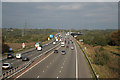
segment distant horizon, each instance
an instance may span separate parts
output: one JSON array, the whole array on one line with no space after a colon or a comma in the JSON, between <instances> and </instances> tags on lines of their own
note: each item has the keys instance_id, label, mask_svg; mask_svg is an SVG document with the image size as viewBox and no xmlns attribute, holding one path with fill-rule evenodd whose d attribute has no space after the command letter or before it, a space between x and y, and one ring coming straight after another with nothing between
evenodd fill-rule
<instances>
[{"instance_id":1,"label":"distant horizon","mask_svg":"<svg viewBox=\"0 0 120 80\"><path fill-rule=\"evenodd\" d=\"M77 29L78 30L120 30L120 29ZM53 30L77 30L75 29L52 29ZM10 27L12 28L1 28L4 29L22 29L20 28L14 28ZM45 28L47 29L51 29L51 28ZM26 28L29 29L33 29L31 28ZM35 29L35 28L34 27L34 29ZM36 29L37 29L37 28L36 27ZM39 30L39 29L38 28L38 30Z\"/></svg>"},{"instance_id":2,"label":"distant horizon","mask_svg":"<svg viewBox=\"0 0 120 80\"><path fill-rule=\"evenodd\" d=\"M116 2L58 2L60 3L54 2L21 2L23 3L17 2L3 2L2 5L2 27L4 28L8 27L7 28L13 27L11 28L17 28L24 29L25 26L25 28L36 29L44 29L48 28L53 29L77 29L75 30L82 29L91 29L89 30L96 29L104 30L107 29L118 29L118 3Z\"/></svg>"}]
</instances>

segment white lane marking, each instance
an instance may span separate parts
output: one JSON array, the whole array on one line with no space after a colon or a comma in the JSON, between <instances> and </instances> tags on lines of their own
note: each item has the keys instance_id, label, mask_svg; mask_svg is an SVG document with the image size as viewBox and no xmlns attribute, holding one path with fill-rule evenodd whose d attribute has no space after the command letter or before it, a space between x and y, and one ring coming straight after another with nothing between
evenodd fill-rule
<instances>
[{"instance_id":1,"label":"white lane marking","mask_svg":"<svg viewBox=\"0 0 120 80\"><path fill-rule=\"evenodd\" d=\"M48 69L48 66L47 67Z\"/></svg>"},{"instance_id":2,"label":"white lane marking","mask_svg":"<svg viewBox=\"0 0 120 80\"><path fill-rule=\"evenodd\" d=\"M35 57L35 58L32 59L34 60L36 58L40 56L53 49L54 47L46 51L40 55ZM59 45L60 44L56 45L55 47ZM60 48L59 46L58 50Z\"/></svg>"},{"instance_id":3,"label":"white lane marking","mask_svg":"<svg viewBox=\"0 0 120 80\"><path fill-rule=\"evenodd\" d=\"M58 76L57 78L59 78Z\"/></svg>"},{"instance_id":4,"label":"white lane marking","mask_svg":"<svg viewBox=\"0 0 120 80\"><path fill-rule=\"evenodd\" d=\"M51 65L51 62L50 63Z\"/></svg>"},{"instance_id":5,"label":"white lane marking","mask_svg":"<svg viewBox=\"0 0 120 80\"><path fill-rule=\"evenodd\" d=\"M24 72L15 78L19 78L20 77L30 70L43 61L51 55L54 51L51 53L43 59L34 65ZM61 46L57 48L58 50Z\"/></svg>"},{"instance_id":6,"label":"white lane marking","mask_svg":"<svg viewBox=\"0 0 120 80\"><path fill-rule=\"evenodd\" d=\"M43 71L44 73L44 70Z\"/></svg>"},{"instance_id":7,"label":"white lane marking","mask_svg":"<svg viewBox=\"0 0 120 80\"><path fill-rule=\"evenodd\" d=\"M40 76L36 77L39 78L39 77Z\"/></svg>"},{"instance_id":8,"label":"white lane marking","mask_svg":"<svg viewBox=\"0 0 120 80\"><path fill-rule=\"evenodd\" d=\"M76 54L76 80L78 80L78 60L77 57L78 59L77 54L77 49L75 43L74 43Z\"/></svg>"},{"instance_id":9,"label":"white lane marking","mask_svg":"<svg viewBox=\"0 0 120 80\"><path fill-rule=\"evenodd\" d=\"M61 71L58 72L61 73Z\"/></svg>"}]
</instances>

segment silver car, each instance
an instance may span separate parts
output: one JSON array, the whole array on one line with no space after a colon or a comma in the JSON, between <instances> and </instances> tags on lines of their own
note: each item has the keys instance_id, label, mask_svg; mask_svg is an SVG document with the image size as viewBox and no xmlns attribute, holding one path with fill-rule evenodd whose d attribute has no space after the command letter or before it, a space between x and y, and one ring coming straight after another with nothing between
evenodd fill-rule
<instances>
[{"instance_id":1,"label":"silver car","mask_svg":"<svg viewBox=\"0 0 120 80\"><path fill-rule=\"evenodd\" d=\"M2 68L3 69L11 69L12 68L10 63L3 63Z\"/></svg>"},{"instance_id":2,"label":"silver car","mask_svg":"<svg viewBox=\"0 0 120 80\"><path fill-rule=\"evenodd\" d=\"M71 47L71 50L74 50L74 47Z\"/></svg>"},{"instance_id":3,"label":"silver car","mask_svg":"<svg viewBox=\"0 0 120 80\"><path fill-rule=\"evenodd\" d=\"M61 51L61 54L64 55L67 53L65 51Z\"/></svg>"}]
</instances>

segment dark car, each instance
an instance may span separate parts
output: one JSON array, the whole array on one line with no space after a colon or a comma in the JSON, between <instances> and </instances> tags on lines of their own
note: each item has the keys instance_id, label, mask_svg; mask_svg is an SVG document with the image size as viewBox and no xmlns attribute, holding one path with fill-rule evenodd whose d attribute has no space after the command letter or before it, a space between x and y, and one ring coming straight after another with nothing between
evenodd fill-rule
<instances>
[{"instance_id":1,"label":"dark car","mask_svg":"<svg viewBox=\"0 0 120 80\"><path fill-rule=\"evenodd\" d=\"M22 56L22 61L29 61L29 58L25 56L23 58Z\"/></svg>"},{"instance_id":2,"label":"dark car","mask_svg":"<svg viewBox=\"0 0 120 80\"><path fill-rule=\"evenodd\" d=\"M69 46L66 46L66 48L69 48Z\"/></svg>"},{"instance_id":3,"label":"dark car","mask_svg":"<svg viewBox=\"0 0 120 80\"><path fill-rule=\"evenodd\" d=\"M67 53L65 51L61 51L61 54L64 55Z\"/></svg>"},{"instance_id":4,"label":"dark car","mask_svg":"<svg viewBox=\"0 0 120 80\"><path fill-rule=\"evenodd\" d=\"M7 57L7 59L10 59L15 57L11 54L8 54Z\"/></svg>"},{"instance_id":5,"label":"dark car","mask_svg":"<svg viewBox=\"0 0 120 80\"><path fill-rule=\"evenodd\" d=\"M58 53L58 50L54 50L54 53Z\"/></svg>"},{"instance_id":6,"label":"dark car","mask_svg":"<svg viewBox=\"0 0 120 80\"><path fill-rule=\"evenodd\" d=\"M72 42L73 44L73 41Z\"/></svg>"}]
</instances>

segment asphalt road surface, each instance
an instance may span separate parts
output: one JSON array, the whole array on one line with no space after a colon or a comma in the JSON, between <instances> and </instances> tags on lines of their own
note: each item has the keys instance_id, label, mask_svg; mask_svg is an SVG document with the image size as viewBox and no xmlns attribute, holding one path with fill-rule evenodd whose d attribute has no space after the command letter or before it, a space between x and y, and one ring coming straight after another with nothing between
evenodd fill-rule
<instances>
[{"instance_id":1,"label":"asphalt road surface","mask_svg":"<svg viewBox=\"0 0 120 80\"><path fill-rule=\"evenodd\" d=\"M54 44L50 43L50 44L44 47L43 47L42 51L40 51L34 50L26 53L21 56L27 56L30 60L39 55L51 48L55 46ZM27 63L29 61L22 61L22 59L18 59L15 58L11 59L7 59L1 62L4 63L10 63L13 68L18 67L16 66L20 66ZM6 69L8 70L2 70L2 73L4 73L8 71L9 70L11 69ZM57 44L59 43L58 41Z\"/></svg>"},{"instance_id":2,"label":"asphalt road surface","mask_svg":"<svg viewBox=\"0 0 120 80\"><path fill-rule=\"evenodd\" d=\"M58 49L59 52L58 53L54 53L54 51L50 53L50 55L45 58L45 59L41 61L36 65L30 69L26 71L18 76L16 77L19 78L92 78L92 74L91 76L90 71L86 60L84 56L77 43L73 40L74 41L73 45L72 43L68 44L67 43L65 47L63 47L59 46ZM66 54L64 55L61 54L61 51L64 50L66 51ZM74 50L71 50L71 46L75 47L74 48ZM70 48L66 48L67 44L69 47Z\"/></svg>"}]
</instances>

